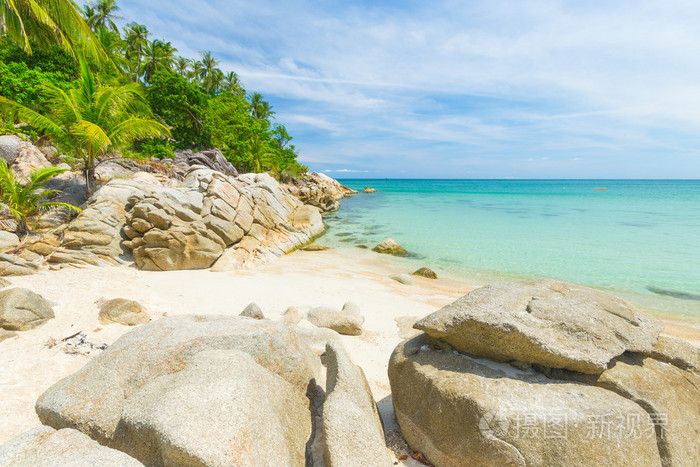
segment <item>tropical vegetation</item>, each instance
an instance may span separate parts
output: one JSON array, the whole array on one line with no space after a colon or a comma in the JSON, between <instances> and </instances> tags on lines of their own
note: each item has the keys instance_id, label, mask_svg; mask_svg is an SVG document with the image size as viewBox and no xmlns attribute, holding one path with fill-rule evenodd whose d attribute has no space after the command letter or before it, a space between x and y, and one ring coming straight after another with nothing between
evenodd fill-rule
<instances>
[{"instance_id":1,"label":"tropical vegetation","mask_svg":"<svg viewBox=\"0 0 700 467\"><path fill-rule=\"evenodd\" d=\"M299 174L307 169L296 161L298 156L284 125L275 122L273 108L259 92L247 92L236 72L221 70L221 61L210 51L202 51L197 60L180 56L172 43L152 37L146 25L131 21L119 30L119 7L115 0L96 0L79 10L71 0L0 0L0 114L6 132L19 122L30 124L22 132L48 136L62 149L81 158L88 181L88 192L94 190L94 168L100 160L121 155L133 157L173 157L173 149L189 148L196 150L217 147L241 171L269 172L278 177Z\"/></svg>"},{"instance_id":2,"label":"tropical vegetation","mask_svg":"<svg viewBox=\"0 0 700 467\"><path fill-rule=\"evenodd\" d=\"M49 200L57 192L53 190L45 190L44 187L50 179L66 171L67 169L53 166L34 169L30 174L26 182L18 180L3 158L0 158L0 211L13 217L18 222L17 233L24 234L29 232L27 219L35 214L55 208L65 208L78 212L79 208L67 203Z\"/></svg>"}]
</instances>

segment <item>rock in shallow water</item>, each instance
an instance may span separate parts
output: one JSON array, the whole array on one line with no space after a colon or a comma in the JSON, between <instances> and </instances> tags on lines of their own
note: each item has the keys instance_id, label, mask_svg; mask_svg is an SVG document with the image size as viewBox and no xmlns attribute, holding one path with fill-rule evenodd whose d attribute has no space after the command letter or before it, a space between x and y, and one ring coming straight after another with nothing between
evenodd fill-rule
<instances>
[{"instance_id":1,"label":"rock in shallow water","mask_svg":"<svg viewBox=\"0 0 700 467\"><path fill-rule=\"evenodd\" d=\"M407 256L408 252L402 247L392 238L387 238L377 245L372 250L378 253L395 255L396 256Z\"/></svg>"},{"instance_id":2,"label":"rock in shallow water","mask_svg":"<svg viewBox=\"0 0 700 467\"><path fill-rule=\"evenodd\" d=\"M621 299L597 290L553 280L535 280L521 282L492 284L478 289L416 323L415 327L450 344L461 352L500 361L518 360L522 362L595 374L603 372L611 360L626 351L649 352L656 343L663 326L655 320L644 315L635 307Z\"/></svg>"},{"instance_id":3,"label":"rock in shallow water","mask_svg":"<svg viewBox=\"0 0 700 467\"><path fill-rule=\"evenodd\" d=\"M412 275L415 275L425 277L431 279L437 279L438 277L436 273L431 269L427 267L422 267L412 273Z\"/></svg>"}]
</instances>

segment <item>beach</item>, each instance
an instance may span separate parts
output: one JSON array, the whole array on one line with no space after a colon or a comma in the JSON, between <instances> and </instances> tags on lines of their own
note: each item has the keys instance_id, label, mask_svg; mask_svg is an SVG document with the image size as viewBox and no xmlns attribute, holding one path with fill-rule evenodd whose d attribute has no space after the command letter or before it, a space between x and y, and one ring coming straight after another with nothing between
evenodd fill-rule
<instances>
[{"instance_id":1,"label":"beach","mask_svg":"<svg viewBox=\"0 0 700 467\"><path fill-rule=\"evenodd\" d=\"M47 344L83 331L87 336L86 340L94 344L110 344L132 328L118 324L102 325L98 319L98 301L126 297L142 304L153 321L165 316L196 314L238 315L251 302L257 303L268 319L277 320L290 305L300 308L325 305L340 309L346 301L357 303L365 319L361 336L340 336L353 361L363 369L377 403L391 447L392 433L398 428L392 406L387 375L389 357L397 344L410 335L412 322L452 302L482 284L442 277L436 280L413 276L414 285L404 285L390 278L392 274L413 272L406 269L409 264L366 250L354 250L297 251L256 269L214 273L207 270L170 271L151 272L138 270L134 266L66 268L56 271L47 271L31 276L9 278L12 286L29 288L43 296L52 304L56 317L42 326L0 343L0 412L4 415L0 430L0 444L41 424L34 411L35 400L54 383L78 370L101 351L95 349L87 355L66 353L60 344L50 348ZM689 323L666 321L666 334L683 338L700 348L700 328Z\"/></svg>"}]
</instances>

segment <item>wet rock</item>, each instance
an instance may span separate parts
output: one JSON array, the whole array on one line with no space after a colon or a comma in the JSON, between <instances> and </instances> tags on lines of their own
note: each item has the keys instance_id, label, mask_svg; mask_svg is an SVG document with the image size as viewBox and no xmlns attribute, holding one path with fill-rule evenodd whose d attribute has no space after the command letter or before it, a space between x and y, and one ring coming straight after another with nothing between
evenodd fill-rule
<instances>
[{"instance_id":1,"label":"wet rock","mask_svg":"<svg viewBox=\"0 0 700 467\"><path fill-rule=\"evenodd\" d=\"M363 191L364 193L368 194L372 193L376 193L377 191L376 189L369 187L365 187Z\"/></svg>"},{"instance_id":2,"label":"wet rock","mask_svg":"<svg viewBox=\"0 0 700 467\"><path fill-rule=\"evenodd\" d=\"M431 269L427 267L422 267L412 273L412 275L420 276L425 277L431 279L437 279L438 277L436 273Z\"/></svg>"},{"instance_id":3,"label":"wet rock","mask_svg":"<svg viewBox=\"0 0 700 467\"><path fill-rule=\"evenodd\" d=\"M387 238L373 248L373 251L384 254L389 254L397 256L407 256L408 252L395 241L391 238Z\"/></svg>"}]
</instances>

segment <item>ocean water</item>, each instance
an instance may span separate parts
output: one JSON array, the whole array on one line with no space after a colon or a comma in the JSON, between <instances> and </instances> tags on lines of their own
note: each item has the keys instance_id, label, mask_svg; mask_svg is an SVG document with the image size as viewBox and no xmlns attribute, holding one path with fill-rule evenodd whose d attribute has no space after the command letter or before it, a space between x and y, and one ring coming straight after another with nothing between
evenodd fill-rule
<instances>
[{"instance_id":1,"label":"ocean water","mask_svg":"<svg viewBox=\"0 0 700 467\"><path fill-rule=\"evenodd\" d=\"M359 193L342 201L340 211L325 216L329 230L321 242L336 247L374 246L386 237L392 237L414 255L409 266L428 265L442 275L484 283L496 280L550 277L598 288L617 294L652 312L700 323L700 180L371 180L345 179L341 183L360 191L367 185L380 190L374 194Z\"/></svg>"}]
</instances>

